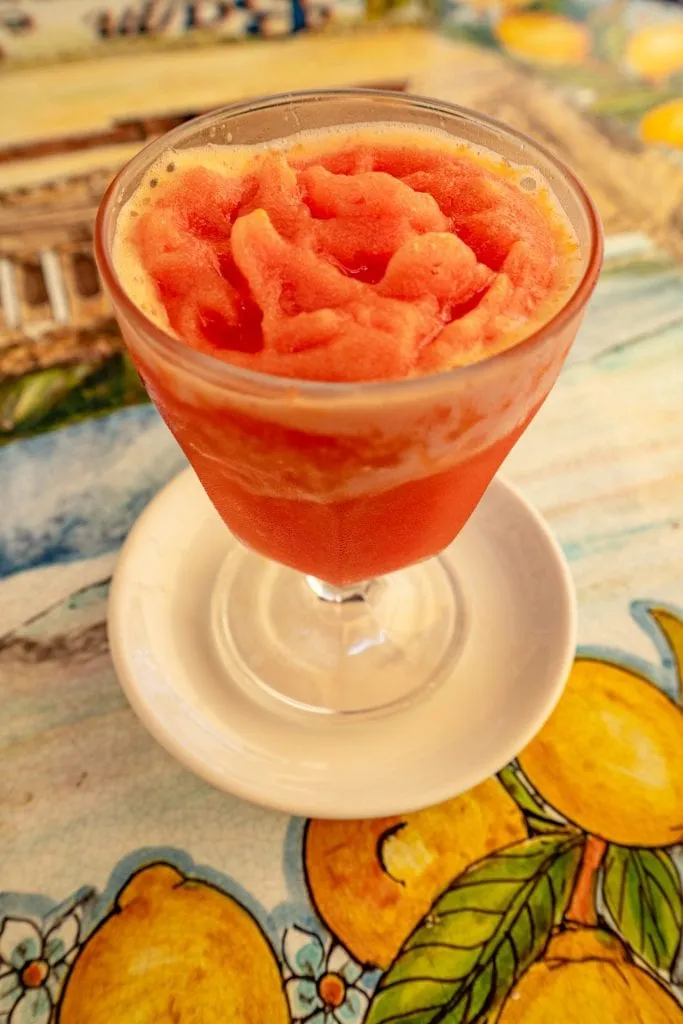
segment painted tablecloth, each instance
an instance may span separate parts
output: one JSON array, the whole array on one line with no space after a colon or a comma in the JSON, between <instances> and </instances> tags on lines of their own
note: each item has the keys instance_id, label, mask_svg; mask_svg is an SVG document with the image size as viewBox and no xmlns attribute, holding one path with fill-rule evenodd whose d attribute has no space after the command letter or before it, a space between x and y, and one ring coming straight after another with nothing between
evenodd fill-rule
<instances>
[{"instance_id":1,"label":"painted tablecloth","mask_svg":"<svg viewBox=\"0 0 683 1024\"><path fill-rule=\"evenodd\" d=\"M0 151L0 290L3 312L0 363L0 934L0 1020L16 1024L278 1024L292 1020L317 1024L572 1024L673 1024L682 1020L683 717L680 710L683 640L683 172L670 139L648 139L643 119L681 94L671 45L667 75L623 72L586 45L586 20L552 10L537 12L547 42L542 75L524 22L500 22L517 11L452 10L445 35L410 29L237 48L114 56L98 65L78 64L13 72L0 82L0 108L8 114L7 148ZM250 806L205 785L170 758L137 723L115 679L106 644L106 598L118 548L145 503L184 465L182 455L132 375L94 273L89 245L93 209L110 174L149 136L181 117L243 94L300 86L381 81L495 112L554 148L583 176L601 208L608 235L605 271L560 383L504 468L547 517L569 560L578 592L580 645L565 695L541 735L500 775L438 807L374 822L306 822ZM628 23L616 51L640 55ZM547 45L561 54L548 69Z\"/></svg>"}]
</instances>

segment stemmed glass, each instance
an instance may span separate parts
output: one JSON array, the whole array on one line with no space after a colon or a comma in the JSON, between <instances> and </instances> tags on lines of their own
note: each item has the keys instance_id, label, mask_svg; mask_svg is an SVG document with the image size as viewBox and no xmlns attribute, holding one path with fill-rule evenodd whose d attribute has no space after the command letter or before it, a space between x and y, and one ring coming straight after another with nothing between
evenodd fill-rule
<instances>
[{"instance_id":1,"label":"stemmed glass","mask_svg":"<svg viewBox=\"0 0 683 1024\"><path fill-rule=\"evenodd\" d=\"M430 691L453 671L467 626L467 609L452 562L440 557L470 518L500 466L549 393L573 341L601 264L601 235L595 208L574 175L541 147L497 122L442 102L380 91L342 90L281 95L231 106L191 121L150 144L125 167L111 185L98 212L96 258L128 348L155 405L182 448L213 505L236 540L216 574L209 627L224 673L249 693L278 707L329 715L371 714L399 707ZM379 383L337 384L284 379L244 370L190 348L152 322L131 300L114 266L112 247L121 208L162 153L207 145L263 144L305 131L375 122L432 127L528 168L547 184L570 221L580 246L580 270L574 291L553 318L520 343L478 363L431 377Z\"/></svg>"}]
</instances>

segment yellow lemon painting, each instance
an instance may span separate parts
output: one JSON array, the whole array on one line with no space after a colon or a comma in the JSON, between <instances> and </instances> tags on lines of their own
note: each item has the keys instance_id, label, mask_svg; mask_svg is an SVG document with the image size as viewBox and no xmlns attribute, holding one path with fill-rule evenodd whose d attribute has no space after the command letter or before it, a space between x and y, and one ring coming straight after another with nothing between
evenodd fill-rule
<instances>
[{"instance_id":1,"label":"yellow lemon painting","mask_svg":"<svg viewBox=\"0 0 683 1024\"><path fill-rule=\"evenodd\" d=\"M647 80L660 81L676 73L683 71L683 22L664 22L648 25L633 33L628 42L624 56L625 65L634 73Z\"/></svg>"},{"instance_id":2,"label":"yellow lemon painting","mask_svg":"<svg viewBox=\"0 0 683 1024\"><path fill-rule=\"evenodd\" d=\"M577 657L559 705L537 737L499 777L440 807L382 822L314 822L308 825L305 858L312 898L326 925L359 959L386 969L374 993L365 1024L593 1024L683 1024L683 1007L675 983L683 920L680 870L673 850L683 839L683 717L680 706L639 667L588 651ZM680 681L683 653L683 620L667 608L647 607L646 620Z\"/></svg>"},{"instance_id":3,"label":"yellow lemon painting","mask_svg":"<svg viewBox=\"0 0 683 1024\"><path fill-rule=\"evenodd\" d=\"M531 785L555 808L580 828L609 842L626 846L666 847L683 842L683 716L669 699L642 677L632 671L599 659L577 658L562 699L546 726L520 755L519 763Z\"/></svg>"},{"instance_id":4,"label":"yellow lemon painting","mask_svg":"<svg viewBox=\"0 0 683 1024\"><path fill-rule=\"evenodd\" d=\"M225 878L180 862L177 854L142 863L122 875L110 898L81 898L41 926L20 915L5 917L0 930L0 1010L12 1024L36 1021L52 1024L374 1024L683 1024L680 977L683 900L679 849L683 839L683 718L679 701L683 653L683 618L674 608L639 603L633 613L661 651L662 665L652 665L608 651L584 650L577 655L562 699L541 732L500 775L436 807L380 820L292 822L291 867L304 895L267 911Z\"/></svg>"},{"instance_id":5,"label":"yellow lemon painting","mask_svg":"<svg viewBox=\"0 0 683 1024\"><path fill-rule=\"evenodd\" d=\"M640 122L639 130L641 139L645 142L669 146L675 149L683 149L683 96L655 106L644 115Z\"/></svg>"},{"instance_id":6,"label":"yellow lemon painting","mask_svg":"<svg viewBox=\"0 0 683 1024\"><path fill-rule=\"evenodd\" d=\"M496 25L495 36L506 52L518 59L532 64L561 66L566 65L579 65L589 54L591 47L591 36L586 26L562 15L540 11L526 11L506 14Z\"/></svg>"},{"instance_id":7,"label":"yellow lemon painting","mask_svg":"<svg viewBox=\"0 0 683 1024\"><path fill-rule=\"evenodd\" d=\"M249 913L232 898L204 882L188 879L170 865L160 864L149 866L132 877L120 893L112 912L92 935L76 959L63 992L57 1019L62 1024L149 1024L192 1022L199 1024L250 1024L257 1021L285 1024L289 1019L279 967L269 943Z\"/></svg>"},{"instance_id":8,"label":"yellow lemon painting","mask_svg":"<svg viewBox=\"0 0 683 1024\"><path fill-rule=\"evenodd\" d=\"M543 958L525 974L497 1015L492 1019L492 1024L544 1024L551 1021L561 1024L585 1024L587 1010L594 1015L590 1020L623 1024L670 1024L680 1018L680 1012L673 999L654 978L630 961L622 942L602 930L577 930L569 929L551 940Z\"/></svg>"}]
</instances>

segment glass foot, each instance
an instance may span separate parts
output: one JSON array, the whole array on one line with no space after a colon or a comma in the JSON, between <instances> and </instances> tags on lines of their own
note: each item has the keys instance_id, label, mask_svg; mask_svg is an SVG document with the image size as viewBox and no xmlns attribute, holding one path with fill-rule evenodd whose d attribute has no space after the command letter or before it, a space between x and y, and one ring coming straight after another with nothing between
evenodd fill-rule
<instances>
[{"instance_id":1,"label":"glass foot","mask_svg":"<svg viewBox=\"0 0 683 1024\"><path fill-rule=\"evenodd\" d=\"M212 602L212 626L225 670L244 690L303 710L330 715L369 714L397 708L431 691L446 677L456 658L463 631L463 617L459 605L456 580L447 564L436 558L388 576L352 587L338 588L274 563L236 544L218 575Z\"/></svg>"}]
</instances>

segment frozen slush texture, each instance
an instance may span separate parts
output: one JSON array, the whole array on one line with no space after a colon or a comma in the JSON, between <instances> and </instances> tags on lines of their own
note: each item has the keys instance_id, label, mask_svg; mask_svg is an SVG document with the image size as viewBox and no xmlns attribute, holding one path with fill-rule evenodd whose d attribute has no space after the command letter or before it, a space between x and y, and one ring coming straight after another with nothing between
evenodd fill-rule
<instances>
[{"instance_id":1,"label":"frozen slush texture","mask_svg":"<svg viewBox=\"0 0 683 1024\"><path fill-rule=\"evenodd\" d=\"M208 147L169 152L148 171L118 218L113 260L127 292L146 318L200 352L216 358L193 369L168 355L166 346L147 343L148 328L122 317L123 334L152 398L187 455L213 503L235 535L263 555L334 584L350 584L395 570L442 551L464 526L497 469L547 395L576 332L577 315L537 347L516 344L566 303L579 275L578 246L565 217L537 172L466 147L449 136L414 129L353 126L266 147ZM291 378L348 383L415 379L407 385L326 389L301 385ZM233 365L271 375L251 381L233 373ZM472 372L441 376L442 371L473 363ZM506 349L505 361L485 358Z\"/></svg>"},{"instance_id":2,"label":"frozen slush texture","mask_svg":"<svg viewBox=\"0 0 683 1024\"><path fill-rule=\"evenodd\" d=\"M571 281L572 238L547 190L525 170L498 162L452 141L436 146L434 134L359 131L354 135L319 135L291 146L266 150L220 147L185 151L160 163L148 176L123 222L125 237L119 251L136 257L157 313L183 341L197 349L243 367L283 377L342 382L398 379L443 371L478 360L519 340L533 319L546 319Z\"/></svg>"}]
</instances>

